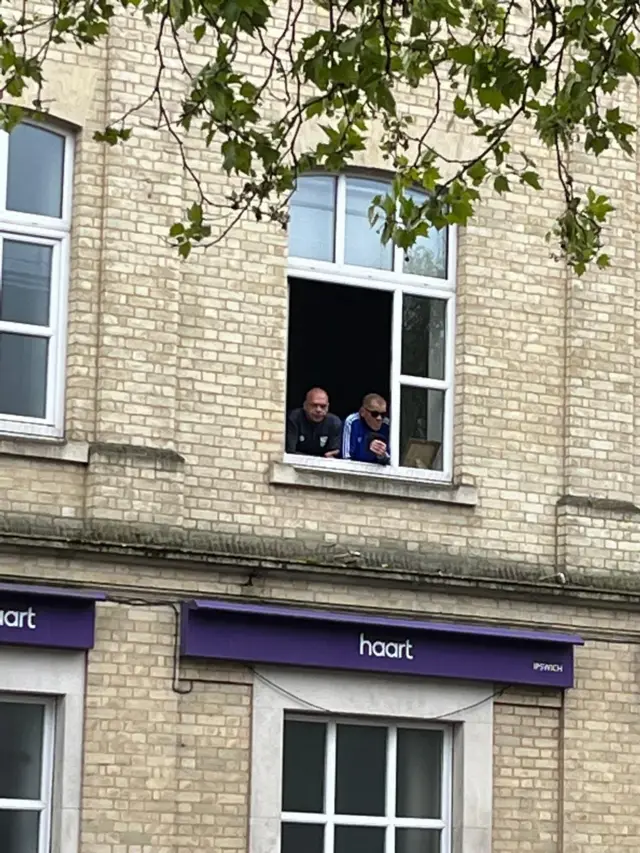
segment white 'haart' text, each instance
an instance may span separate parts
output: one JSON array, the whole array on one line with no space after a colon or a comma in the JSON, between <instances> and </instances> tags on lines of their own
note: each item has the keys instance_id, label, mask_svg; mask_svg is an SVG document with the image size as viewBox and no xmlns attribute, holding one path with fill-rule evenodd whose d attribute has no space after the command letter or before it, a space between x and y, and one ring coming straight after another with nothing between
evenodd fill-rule
<instances>
[{"instance_id":1,"label":"white 'haart' text","mask_svg":"<svg viewBox=\"0 0 640 853\"><path fill-rule=\"evenodd\" d=\"M362 632L359 637L359 655L362 656L382 658L401 659L413 660L413 645L411 641L407 640L403 642L388 642L380 640L369 640Z\"/></svg>"},{"instance_id":2,"label":"white 'haart' text","mask_svg":"<svg viewBox=\"0 0 640 853\"><path fill-rule=\"evenodd\" d=\"M36 628L36 614L32 607L27 610L0 610L0 627L11 628L27 628L32 630Z\"/></svg>"}]
</instances>

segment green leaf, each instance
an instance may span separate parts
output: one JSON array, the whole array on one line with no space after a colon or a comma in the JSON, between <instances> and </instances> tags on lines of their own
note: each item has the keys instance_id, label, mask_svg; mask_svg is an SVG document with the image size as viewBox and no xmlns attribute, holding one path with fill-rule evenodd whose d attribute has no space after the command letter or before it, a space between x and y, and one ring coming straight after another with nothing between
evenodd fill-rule
<instances>
[{"instance_id":1,"label":"green leaf","mask_svg":"<svg viewBox=\"0 0 640 853\"><path fill-rule=\"evenodd\" d=\"M194 203L189 209L187 213L188 218L190 222L196 224L202 222L202 207L199 203Z\"/></svg>"},{"instance_id":2,"label":"green leaf","mask_svg":"<svg viewBox=\"0 0 640 853\"><path fill-rule=\"evenodd\" d=\"M542 188L539 178L539 176L536 172L530 171L525 171L520 175L521 183L526 184L536 190L541 190Z\"/></svg>"},{"instance_id":3,"label":"green leaf","mask_svg":"<svg viewBox=\"0 0 640 853\"><path fill-rule=\"evenodd\" d=\"M468 169L467 173L476 186L481 184L488 172L486 164L483 160L479 160Z\"/></svg>"},{"instance_id":4,"label":"green leaf","mask_svg":"<svg viewBox=\"0 0 640 853\"><path fill-rule=\"evenodd\" d=\"M495 191L501 194L510 191L510 186L508 180L505 175L498 175L495 179L493 184Z\"/></svg>"},{"instance_id":5,"label":"green leaf","mask_svg":"<svg viewBox=\"0 0 640 853\"><path fill-rule=\"evenodd\" d=\"M455 115L461 118L465 118L469 115L469 111L466 104L465 100L459 96L456 96L454 100L453 106Z\"/></svg>"},{"instance_id":6,"label":"green leaf","mask_svg":"<svg viewBox=\"0 0 640 853\"><path fill-rule=\"evenodd\" d=\"M467 44L463 45L460 45L449 48L448 53L450 60L461 65L473 65L475 58L475 50L471 45Z\"/></svg>"},{"instance_id":7,"label":"green leaf","mask_svg":"<svg viewBox=\"0 0 640 853\"><path fill-rule=\"evenodd\" d=\"M175 222L171 227L169 231L169 235L171 238L175 238L179 236L184 233L184 225L179 222Z\"/></svg>"},{"instance_id":8,"label":"green leaf","mask_svg":"<svg viewBox=\"0 0 640 853\"><path fill-rule=\"evenodd\" d=\"M478 90L478 99L482 105L490 107L496 111L499 111L505 104L505 100L502 92L495 88L490 88L488 87Z\"/></svg>"}]
</instances>

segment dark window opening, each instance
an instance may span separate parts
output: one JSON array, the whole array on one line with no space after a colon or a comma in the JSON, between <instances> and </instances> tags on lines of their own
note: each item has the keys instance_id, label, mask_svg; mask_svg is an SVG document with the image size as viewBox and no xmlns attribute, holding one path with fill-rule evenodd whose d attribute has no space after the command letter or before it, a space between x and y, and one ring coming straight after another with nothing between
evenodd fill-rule
<instances>
[{"instance_id":1,"label":"dark window opening","mask_svg":"<svg viewBox=\"0 0 640 853\"><path fill-rule=\"evenodd\" d=\"M326 390L330 399L330 410L343 420L358 409L365 394L375 392L384 396L390 411L391 341L392 321L392 294L384 291L296 278L289 278L289 322L287 384L287 412L301 406L307 391L315 385Z\"/></svg>"}]
</instances>

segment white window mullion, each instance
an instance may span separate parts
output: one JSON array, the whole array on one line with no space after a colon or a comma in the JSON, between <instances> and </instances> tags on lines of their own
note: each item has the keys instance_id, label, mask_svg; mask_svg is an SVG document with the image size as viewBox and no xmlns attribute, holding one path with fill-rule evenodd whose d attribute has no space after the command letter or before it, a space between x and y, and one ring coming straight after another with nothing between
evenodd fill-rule
<instances>
[{"instance_id":1,"label":"white window mullion","mask_svg":"<svg viewBox=\"0 0 640 853\"><path fill-rule=\"evenodd\" d=\"M4 167L0 167L0 211L6 210L7 186L8 171L6 165ZM5 131L0 134L0 164L8 164L9 140L9 136Z\"/></svg>"},{"instance_id":2,"label":"white window mullion","mask_svg":"<svg viewBox=\"0 0 640 853\"><path fill-rule=\"evenodd\" d=\"M4 321L0 321L0 331L5 333L18 334L31 337L40 337L51 338L53 334L51 327L30 325Z\"/></svg>"},{"instance_id":3,"label":"white window mullion","mask_svg":"<svg viewBox=\"0 0 640 853\"><path fill-rule=\"evenodd\" d=\"M38 811L46 808L46 803L40 800L6 799L0 799L0 811Z\"/></svg>"},{"instance_id":4,"label":"white window mullion","mask_svg":"<svg viewBox=\"0 0 640 853\"><path fill-rule=\"evenodd\" d=\"M47 352L46 417L47 422L54 423L62 425L62 418L64 407L64 362L65 342L59 328L65 326L67 300L66 299L66 289L62 290L66 273L63 256L67 247L67 241L54 245L51 267L50 299L49 306L49 321L52 333Z\"/></svg>"},{"instance_id":5,"label":"white window mullion","mask_svg":"<svg viewBox=\"0 0 640 853\"><path fill-rule=\"evenodd\" d=\"M282 821L286 823L306 823L315 825L324 824L326 821L326 815L312 812L283 812L281 816Z\"/></svg>"},{"instance_id":6,"label":"white window mullion","mask_svg":"<svg viewBox=\"0 0 640 853\"><path fill-rule=\"evenodd\" d=\"M324 853L334 853L335 811L336 771L337 725L331 721L327 726L325 773L325 812L326 818L324 844Z\"/></svg>"},{"instance_id":7,"label":"white window mullion","mask_svg":"<svg viewBox=\"0 0 640 853\"><path fill-rule=\"evenodd\" d=\"M397 784L397 726L390 726L387 735L387 756L386 779L386 815L389 822L386 831L386 840L385 853L395 853L395 832Z\"/></svg>"},{"instance_id":8,"label":"white window mullion","mask_svg":"<svg viewBox=\"0 0 640 853\"><path fill-rule=\"evenodd\" d=\"M399 382L403 385L419 388L438 390L446 391L449 387L449 382L445 380L439 380L402 374L399 377Z\"/></svg>"},{"instance_id":9,"label":"white window mullion","mask_svg":"<svg viewBox=\"0 0 640 853\"><path fill-rule=\"evenodd\" d=\"M54 749L55 743L55 704L50 700L45 707L45 714L43 732L41 776L41 801L45 804L40 817L39 848L38 853L48 853L49 849L51 833L51 821L53 786Z\"/></svg>"},{"instance_id":10,"label":"white window mullion","mask_svg":"<svg viewBox=\"0 0 640 853\"><path fill-rule=\"evenodd\" d=\"M394 245L393 250L393 269L394 273L398 274L402 274L403 269L404 257L405 252L402 248L397 245Z\"/></svg>"},{"instance_id":11,"label":"white window mullion","mask_svg":"<svg viewBox=\"0 0 640 853\"><path fill-rule=\"evenodd\" d=\"M402 351L402 305L403 293L399 288L394 291L393 297L392 314L391 372L391 380L390 384L391 392L390 408L391 412L390 427L391 466L398 467L400 463L400 450L399 445L400 431L401 386L400 382Z\"/></svg>"},{"instance_id":12,"label":"white window mullion","mask_svg":"<svg viewBox=\"0 0 640 853\"><path fill-rule=\"evenodd\" d=\"M346 179L343 174L337 178L336 189L335 230L335 263L340 266L344 266L345 250L346 212Z\"/></svg>"},{"instance_id":13,"label":"white window mullion","mask_svg":"<svg viewBox=\"0 0 640 853\"><path fill-rule=\"evenodd\" d=\"M445 353L445 378L447 386L445 392L443 422L443 445L442 450L443 472L448 479L452 476L453 450L454 391L455 355L455 298L453 297L447 301L446 310Z\"/></svg>"},{"instance_id":14,"label":"white window mullion","mask_svg":"<svg viewBox=\"0 0 640 853\"><path fill-rule=\"evenodd\" d=\"M451 728L446 728L443 733L443 743L441 777L442 805L442 815L443 827L440 833L440 853L451 853L452 811L452 805L453 788L452 779L453 757L453 733Z\"/></svg>"}]
</instances>

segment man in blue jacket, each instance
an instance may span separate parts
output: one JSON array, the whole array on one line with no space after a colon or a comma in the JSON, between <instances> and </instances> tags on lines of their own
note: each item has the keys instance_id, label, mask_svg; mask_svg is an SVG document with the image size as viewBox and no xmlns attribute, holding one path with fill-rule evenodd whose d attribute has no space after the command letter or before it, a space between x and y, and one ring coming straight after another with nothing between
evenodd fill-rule
<instances>
[{"instance_id":1,"label":"man in blue jacket","mask_svg":"<svg viewBox=\"0 0 640 853\"><path fill-rule=\"evenodd\" d=\"M348 416L344 423L342 439L342 458L356 461L374 463L385 465L390 463L389 440L389 421L387 417L387 403L379 394L372 393L366 395L358 412Z\"/></svg>"}]
</instances>

